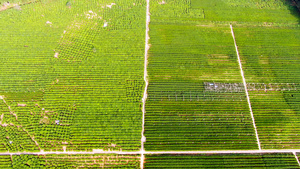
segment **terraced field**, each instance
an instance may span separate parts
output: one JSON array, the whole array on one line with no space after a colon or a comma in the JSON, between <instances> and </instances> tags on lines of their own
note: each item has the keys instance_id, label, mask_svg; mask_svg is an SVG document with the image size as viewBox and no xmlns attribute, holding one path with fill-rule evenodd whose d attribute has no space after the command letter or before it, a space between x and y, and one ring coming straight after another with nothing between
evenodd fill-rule
<instances>
[{"instance_id":1,"label":"terraced field","mask_svg":"<svg viewBox=\"0 0 300 169\"><path fill-rule=\"evenodd\" d=\"M62 0L0 0L0 161L0 168L251 168L300 168L299 155L300 149L299 124L300 102L299 83L300 36L299 31L300 16L294 2L286 0L145 0L94 0L90 1Z\"/></svg>"}]
</instances>

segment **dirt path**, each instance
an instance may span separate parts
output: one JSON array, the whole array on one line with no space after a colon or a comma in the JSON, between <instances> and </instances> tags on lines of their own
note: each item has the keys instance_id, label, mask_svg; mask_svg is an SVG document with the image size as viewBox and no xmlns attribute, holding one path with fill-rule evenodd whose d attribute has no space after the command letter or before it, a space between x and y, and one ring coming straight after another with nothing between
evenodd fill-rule
<instances>
[{"instance_id":1,"label":"dirt path","mask_svg":"<svg viewBox=\"0 0 300 169\"><path fill-rule=\"evenodd\" d=\"M242 78L243 79L243 83L245 90L246 95L248 104L249 106L250 111L252 120L253 121L253 125L255 130L256 137L259 150L261 150L261 146L260 141L259 139L257 130L254 117L251 104L247 88L246 79L245 81L244 73L243 71L241 62L239 53L237 43L236 45L236 41L232 25L230 25L232 37L233 37L235 47L238 59L240 69Z\"/></svg>"},{"instance_id":2,"label":"dirt path","mask_svg":"<svg viewBox=\"0 0 300 169\"><path fill-rule=\"evenodd\" d=\"M142 102L143 100L143 106L142 111L143 115L142 120L142 125L141 142L141 169L145 168L144 167L144 155L145 151L144 146L144 142L146 142L146 138L144 135L145 114L146 113L145 106L145 105L147 98L148 78L147 68L148 62L148 52L150 47L149 40L150 39L149 34L150 13L150 3L149 5L150 0L147 0L146 20L146 24L145 39L145 54L144 59L145 57L144 64L144 75L145 87Z\"/></svg>"},{"instance_id":3,"label":"dirt path","mask_svg":"<svg viewBox=\"0 0 300 169\"><path fill-rule=\"evenodd\" d=\"M0 155L15 155L26 154L37 155L58 154L114 154L125 155L154 154L245 154L266 153L291 153L296 154L296 152L300 152L300 149L274 149L270 150L217 150L197 151L142 151L134 151L130 152L120 151L88 151L90 152L84 151L57 151L43 152L45 151L37 152L17 152L13 153L8 152L4 153L0 153Z\"/></svg>"},{"instance_id":4,"label":"dirt path","mask_svg":"<svg viewBox=\"0 0 300 169\"><path fill-rule=\"evenodd\" d=\"M300 167L300 163L298 158L296 152L293 152L294 155Z\"/></svg>"}]
</instances>

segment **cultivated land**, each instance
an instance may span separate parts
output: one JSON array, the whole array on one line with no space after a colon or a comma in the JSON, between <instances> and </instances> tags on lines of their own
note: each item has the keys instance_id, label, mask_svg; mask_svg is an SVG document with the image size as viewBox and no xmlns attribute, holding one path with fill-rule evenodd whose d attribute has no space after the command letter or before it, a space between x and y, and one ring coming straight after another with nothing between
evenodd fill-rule
<instances>
[{"instance_id":1,"label":"cultivated land","mask_svg":"<svg viewBox=\"0 0 300 169\"><path fill-rule=\"evenodd\" d=\"M0 0L0 47L0 168L137 168L221 168L300 168L298 158L300 150L299 125L299 83L299 51L300 47L299 26L300 17L295 8L283 0L222 0L218 1L206 0L126 0L76 1L44 0L36 1L24 0L6 1Z\"/></svg>"},{"instance_id":2,"label":"cultivated land","mask_svg":"<svg viewBox=\"0 0 300 169\"><path fill-rule=\"evenodd\" d=\"M31 155L9 156L0 156L0 167L3 168L139 168L139 162L140 158L136 155L122 155L104 154L106 155L100 154L94 155Z\"/></svg>"},{"instance_id":3,"label":"cultivated land","mask_svg":"<svg viewBox=\"0 0 300 169\"><path fill-rule=\"evenodd\" d=\"M1 30L2 34L0 75L1 81L0 88L1 122L0 151L20 152L27 151L63 151L64 145L67 151L74 151L98 149L109 150L139 150L140 146L141 118L141 99L143 91L144 29L144 15L145 2L134 1L116 1L115 4L108 1L92 1L88 3L81 1L69 1L70 5L63 1L38 2L22 6L22 10L6 10L1 12Z\"/></svg>"},{"instance_id":4,"label":"cultivated land","mask_svg":"<svg viewBox=\"0 0 300 169\"><path fill-rule=\"evenodd\" d=\"M300 82L299 73L300 73L299 60L300 40L299 28L289 27L261 28L263 27L249 27L245 28L236 28L237 40L239 47L242 61L245 68L245 75L248 83L255 83L251 85L263 86L264 90L253 90L249 92L254 114L258 128L258 133L262 142L262 149L278 149L283 148L294 149L294 148L298 149L300 145L299 127L299 115L300 111L299 106L299 87Z\"/></svg>"},{"instance_id":5,"label":"cultivated land","mask_svg":"<svg viewBox=\"0 0 300 169\"><path fill-rule=\"evenodd\" d=\"M150 1L156 8L150 8L151 17L150 30L150 43L148 72L149 76L148 100L146 105L145 132L147 140L145 144L146 150L201 150L230 149L254 149L258 148L255 138L255 134L244 91L236 92L233 91L229 92L207 91L203 84L214 85L215 82L222 83L241 83L242 81L230 30L228 26L216 25L199 25L197 22L193 23L184 23L187 17L191 17L189 13L184 13L182 17L179 12L182 13L189 10L181 9L177 14L168 16L164 15L165 10L158 10L163 6L168 4L155 5L159 1ZM168 20L168 18L177 17L176 24ZM173 9L172 3L168 8Z\"/></svg>"},{"instance_id":6,"label":"cultivated land","mask_svg":"<svg viewBox=\"0 0 300 169\"><path fill-rule=\"evenodd\" d=\"M295 159L294 155L291 153L283 153L269 154L268 153L264 154L206 154L180 155L171 155L167 154L157 155L146 155L146 161L145 168L205 168L263 168L299 168L299 165Z\"/></svg>"}]
</instances>

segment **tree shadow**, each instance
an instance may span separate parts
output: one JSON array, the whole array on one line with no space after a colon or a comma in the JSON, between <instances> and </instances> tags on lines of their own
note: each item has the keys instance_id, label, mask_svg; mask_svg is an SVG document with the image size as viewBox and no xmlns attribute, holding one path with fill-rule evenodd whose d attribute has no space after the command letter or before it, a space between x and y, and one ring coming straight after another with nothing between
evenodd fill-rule
<instances>
[{"instance_id":1,"label":"tree shadow","mask_svg":"<svg viewBox=\"0 0 300 169\"><path fill-rule=\"evenodd\" d=\"M298 24L300 24L300 1L298 0L282 0L286 6L287 6L290 11L292 15L298 18Z\"/></svg>"}]
</instances>

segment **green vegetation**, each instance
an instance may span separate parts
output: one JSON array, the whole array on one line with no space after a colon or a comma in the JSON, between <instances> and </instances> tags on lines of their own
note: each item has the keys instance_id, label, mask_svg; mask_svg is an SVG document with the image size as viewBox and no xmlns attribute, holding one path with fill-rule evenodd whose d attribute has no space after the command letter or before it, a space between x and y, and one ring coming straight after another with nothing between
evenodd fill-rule
<instances>
[{"instance_id":1,"label":"green vegetation","mask_svg":"<svg viewBox=\"0 0 300 169\"><path fill-rule=\"evenodd\" d=\"M244 91L238 92L225 92L209 91L205 90L204 83L208 82L212 84L217 83L241 83L242 81L229 26L225 25L211 24L198 24L198 22L185 24L186 20L186 14L182 15L176 15L177 19L175 24L172 19L175 16L171 14L169 23L166 19L162 21L155 17L151 20L150 27L150 43L148 72L149 78L148 98L146 105L145 128L145 135L147 139L145 146L145 150L186 150L251 149L257 149L254 130L247 103ZM151 1L150 13L154 13L166 8L173 9L175 1L166 1L166 4L161 4L157 5L160 1Z\"/></svg>"},{"instance_id":2,"label":"green vegetation","mask_svg":"<svg viewBox=\"0 0 300 169\"><path fill-rule=\"evenodd\" d=\"M273 153L275 154L267 153L264 154L204 154L182 155L164 155L166 154L158 155L146 155L146 159L145 168L204 168L252 168L296 168L300 168L293 154L291 153Z\"/></svg>"},{"instance_id":3,"label":"green vegetation","mask_svg":"<svg viewBox=\"0 0 300 169\"><path fill-rule=\"evenodd\" d=\"M299 120L300 111L299 104L300 100L299 95L299 89L300 79L299 75L300 71L299 66L299 58L300 43L299 28L287 27L239 27L234 28L243 66L245 71L245 76L247 83L251 83L272 84L264 91L251 91L249 92L254 115L258 129L258 133L262 144L262 148L267 149L279 149L283 148L290 149L296 149L300 148L299 139ZM285 87L278 88L275 84L286 84ZM296 87L288 87L292 85Z\"/></svg>"},{"instance_id":4,"label":"green vegetation","mask_svg":"<svg viewBox=\"0 0 300 169\"><path fill-rule=\"evenodd\" d=\"M0 167L3 168L9 169L11 168L16 169L25 168L23 169L30 168L71 168L128 168L139 168L140 164L140 158L135 155L124 155L96 154L90 155L86 154L78 155L16 155L10 156L0 156Z\"/></svg>"},{"instance_id":5,"label":"green vegetation","mask_svg":"<svg viewBox=\"0 0 300 169\"><path fill-rule=\"evenodd\" d=\"M236 37L237 45L239 46L239 50L246 78L247 78L247 83L300 83L300 77L298 76L300 72L299 67L299 60L300 40L299 27L256 27L252 26L244 27L237 26L234 30Z\"/></svg>"},{"instance_id":6,"label":"green vegetation","mask_svg":"<svg viewBox=\"0 0 300 169\"><path fill-rule=\"evenodd\" d=\"M149 76L148 100L146 106L146 114L145 133L147 141L144 147L148 150L187 150L220 149L256 149L254 132L246 99L243 90L207 90L205 84L226 84L233 86L242 82L229 24L233 24L236 39L248 85L255 83L264 87L264 83L269 83L266 95L264 90L250 90L250 99L258 129L258 133L264 149L275 148L299 148L298 134L299 99L298 95L299 73L299 31L297 10L284 1L274 0L267 1L257 0L233 0L212 1L182 0L178 1L170 0L161 1L155 0L150 3L151 21L150 26L150 43L148 72ZM280 89L273 88L269 90L270 85L274 86L278 83L282 84ZM282 86L296 86L292 90L282 88ZM193 13L197 9L197 16Z\"/></svg>"},{"instance_id":7,"label":"green vegetation","mask_svg":"<svg viewBox=\"0 0 300 169\"><path fill-rule=\"evenodd\" d=\"M299 25L300 18L296 7L283 0L150 0L151 21L150 26L150 48L148 56L148 77L149 83L145 119L145 149L153 151L175 150L254 150L258 148L253 125L244 89L242 85L242 79L229 24L233 25L236 39L248 88L259 137L263 149L299 149L300 99L299 86L300 82L299 55L300 46ZM145 15L146 0L94 0L90 1L78 0L14 0L8 1L0 0L0 28L1 32L0 53L0 152L74 151L110 150L119 151L137 151L141 148L142 115L142 99L144 88ZM120 156L123 160L116 156L62 155L36 156L30 155L10 156L0 156L0 167L25 168L58 168L85 167L89 165L93 167L113 167L120 164L125 168L139 167L137 156ZM199 160L195 166L200 165L206 157L220 160L212 165L234 164L238 167L248 167L244 160L249 158L259 165L254 167L285 167L289 164L290 154L218 155L181 155L148 155L147 164L157 166L160 162L157 158L168 159L186 158ZM105 164L97 162L97 158L109 162Z\"/></svg>"},{"instance_id":8,"label":"green vegetation","mask_svg":"<svg viewBox=\"0 0 300 169\"><path fill-rule=\"evenodd\" d=\"M109 0L95 1L63 1L54 0L50 1L40 1L21 6L21 10L9 9L0 12L1 23L0 27L2 36L0 43L1 48L0 55L1 64L0 69L0 100L1 118L0 151L20 152L25 151L62 151L64 146L69 150L79 151L96 149L111 150L122 150L131 151L140 149L141 117L142 119L141 101L144 85L143 76L145 17L145 2L141 0L116 1L112 4Z\"/></svg>"},{"instance_id":9,"label":"green vegetation","mask_svg":"<svg viewBox=\"0 0 300 169\"><path fill-rule=\"evenodd\" d=\"M11 167L11 160L10 156L6 156L2 155L0 157L0 168L7 168Z\"/></svg>"},{"instance_id":10,"label":"green vegetation","mask_svg":"<svg viewBox=\"0 0 300 169\"><path fill-rule=\"evenodd\" d=\"M206 0L191 0L191 9L202 9L204 14L204 21L221 22L228 22L228 21L241 24L251 24L249 25L256 24L265 23L286 25L290 24L297 25L299 21L299 17L298 13L297 8L290 5L286 1L282 0L267 0L269 1L261 0L222 0L218 1Z\"/></svg>"}]
</instances>

